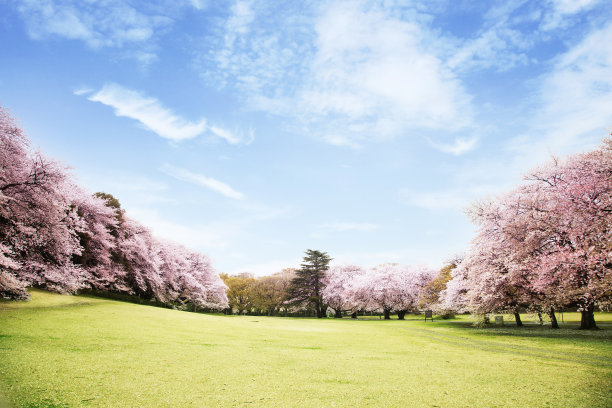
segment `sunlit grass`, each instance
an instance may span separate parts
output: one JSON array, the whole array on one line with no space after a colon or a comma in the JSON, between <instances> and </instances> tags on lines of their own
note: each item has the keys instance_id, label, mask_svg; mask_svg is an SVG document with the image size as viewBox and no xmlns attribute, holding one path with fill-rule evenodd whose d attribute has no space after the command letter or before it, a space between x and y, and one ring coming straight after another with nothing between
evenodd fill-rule
<instances>
[{"instance_id":1,"label":"sunlit grass","mask_svg":"<svg viewBox=\"0 0 612 408\"><path fill-rule=\"evenodd\" d=\"M314 407L612 407L612 333L609 315L597 314L598 323L605 329L594 333L576 330L578 315L565 314L563 328L558 331L532 324L522 329L508 325L491 328L474 328L466 315L454 321L425 322L412 316L407 321L368 319L352 320L253 317L195 314L89 297L62 296L33 290L31 302L0 303L0 387L11 405L17 407L215 407L219 406Z\"/></svg>"}]
</instances>

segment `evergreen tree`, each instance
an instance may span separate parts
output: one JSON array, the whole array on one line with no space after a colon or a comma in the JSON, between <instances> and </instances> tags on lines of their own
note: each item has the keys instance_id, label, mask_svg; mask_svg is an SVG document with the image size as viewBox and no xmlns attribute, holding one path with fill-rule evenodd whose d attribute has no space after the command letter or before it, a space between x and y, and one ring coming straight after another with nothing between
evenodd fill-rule
<instances>
[{"instance_id":1,"label":"evergreen tree","mask_svg":"<svg viewBox=\"0 0 612 408\"><path fill-rule=\"evenodd\" d=\"M325 252L307 249L300 268L296 272L296 277L292 279L289 289L289 300L295 305L299 305L304 306L308 305L314 308L319 319L326 316L326 305L324 305L321 293L324 279L329 263L333 259Z\"/></svg>"}]
</instances>

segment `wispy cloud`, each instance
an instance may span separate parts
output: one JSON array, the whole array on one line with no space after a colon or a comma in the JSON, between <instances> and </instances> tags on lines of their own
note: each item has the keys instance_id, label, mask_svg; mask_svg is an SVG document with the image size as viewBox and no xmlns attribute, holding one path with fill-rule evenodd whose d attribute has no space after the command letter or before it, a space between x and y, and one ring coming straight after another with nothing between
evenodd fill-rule
<instances>
[{"instance_id":1,"label":"wispy cloud","mask_svg":"<svg viewBox=\"0 0 612 408\"><path fill-rule=\"evenodd\" d=\"M225 248L229 245L234 232L231 225L199 225L179 223L168 219L162 214L156 210L145 207L128 208L128 214L151 229L156 236L176 242L197 250L202 250L209 251L212 249L220 250Z\"/></svg>"},{"instance_id":2,"label":"wispy cloud","mask_svg":"<svg viewBox=\"0 0 612 408\"><path fill-rule=\"evenodd\" d=\"M550 10L544 17L542 21L541 28L545 31L550 31L556 29L565 27L572 24L572 17L592 8L604 2L603 0L550 0L549 2L551 6Z\"/></svg>"},{"instance_id":3,"label":"wispy cloud","mask_svg":"<svg viewBox=\"0 0 612 408\"><path fill-rule=\"evenodd\" d=\"M309 238L316 239L322 239L339 233L354 232L352 233L361 232L371 232L380 228L378 224L363 222L334 222L330 223L326 223L317 225L312 232L309 233Z\"/></svg>"},{"instance_id":4,"label":"wispy cloud","mask_svg":"<svg viewBox=\"0 0 612 408\"><path fill-rule=\"evenodd\" d=\"M464 192L456 191L448 191L426 192L415 191L407 189L402 189L400 192L400 201L410 206L418 207L430 210L460 210L464 208L469 204L470 200Z\"/></svg>"},{"instance_id":5,"label":"wispy cloud","mask_svg":"<svg viewBox=\"0 0 612 408\"><path fill-rule=\"evenodd\" d=\"M439 150L445 153L451 154L457 156L464 154L474 149L476 145L478 140L475 136L471 138L456 138L453 144L449 143L436 142L430 139L428 141L430 145Z\"/></svg>"},{"instance_id":6,"label":"wispy cloud","mask_svg":"<svg viewBox=\"0 0 612 408\"><path fill-rule=\"evenodd\" d=\"M231 144L237 144L243 141L250 143L255 136L251 129L246 135L241 132L234 132L215 126L209 126L204 118L196 122L190 121L178 115L171 110L163 106L158 99L147 96L140 92L126 88L114 83L104 84L100 90L92 94L89 88L80 88L74 91L74 94L83 96L89 94L88 99L94 102L98 102L113 108L117 116L127 117L138 121L146 128L164 138L177 142L194 138L208 131Z\"/></svg>"},{"instance_id":7,"label":"wispy cloud","mask_svg":"<svg viewBox=\"0 0 612 408\"><path fill-rule=\"evenodd\" d=\"M244 199L244 194L235 190L227 184L213 178L198 174L185 169L172 166L168 164L165 164L159 168L160 170L168 175L173 177L179 180L189 182L212 190L230 198L240 200Z\"/></svg>"},{"instance_id":8,"label":"wispy cloud","mask_svg":"<svg viewBox=\"0 0 612 408\"><path fill-rule=\"evenodd\" d=\"M324 229L329 229L335 231L341 232L352 231L371 231L379 228L379 226L375 224L371 223L347 222L334 222L336 223L324 224L321 227Z\"/></svg>"},{"instance_id":9,"label":"wispy cloud","mask_svg":"<svg viewBox=\"0 0 612 408\"><path fill-rule=\"evenodd\" d=\"M224 25L225 36L216 53L203 52L200 63L209 68L211 63L228 68L223 70L206 69L204 77L217 85L234 88L245 95L250 107L292 119L293 127L337 146L360 147L364 142L402 136L410 129L444 129L448 131L464 128L472 123L472 110L470 97L459 80L436 53L441 42L413 9L402 13L362 2L343 2L327 3L319 7L283 8L282 15L273 20L276 10L244 2L236 2Z\"/></svg>"},{"instance_id":10,"label":"wispy cloud","mask_svg":"<svg viewBox=\"0 0 612 408\"><path fill-rule=\"evenodd\" d=\"M612 125L612 23L608 23L604 28L592 32L558 59L551 73L545 76L541 90L542 110L537 114L536 121L549 129L549 137L561 144L572 142L573 138L580 137L590 132L602 133L604 129Z\"/></svg>"},{"instance_id":11,"label":"wispy cloud","mask_svg":"<svg viewBox=\"0 0 612 408\"><path fill-rule=\"evenodd\" d=\"M308 120L322 126L323 135L338 134L346 137L372 139L398 136L408 129L422 128L431 129L461 129L471 123L470 98L460 82L444 65L436 52L436 37L415 17L402 19L391 11L380 9L376 7L355 6L355 2L341 2L326 8L315 24L316 36L316 53L310 66L311 75L297 95Z\"/></svg>"},{"instance_id":12,"label":"wispy cloud","mask_svg":"<svg viewBox=\"0 0 612 408\"><path fill-rule=\"evenodd\" d=\"M171 16L158 13L161 9L152 4L147 7L134 7L127 2L119 0L111 0L101 3L89 2L85 5L82 1L74 0L70 1L40 0L25 0L20 2L17 8L25 22L30 38L41 40L57 38L82 41L89 47L93 49L110 48L128 48L133 51L125 54L140 60L146 65L156 59L155 51L156 47L154 38L157 31L162 31L173 23Z\"/></svg>"},{"instance_id":13,"label":"wispy cloud","mask_svg":"<svg viewBox=\"0 0 612 408\"><path fill-rule=\"evenodd\" d=\"M195 8L198 10L202 10L206 8L208 5L208 1L206 0L189 0L190 4Z\"/></svg>"},{"instance_id":14,"label":"wispy cloud","mask_svg":"<svg viewBox=\"0 0 612 408\"><path fill-rule=\"evenodd\" d=\"M117 84L112 83L104 85L99 91L88 97L89 101L99 102L115 109L115 115L126 117L137 120L148 129L156 133L160 136L174 141L178 141L193 138L201 134L207 129L206 120L202 119L197 122L191 122L182 118L163 106L156 98L148 97L139 92L125 88Z\"/></svg>"},{"instance_id":15,"label":"wispy cloud","mask_svg":"<svg viewBox=\"0 0 612 408\"><path fill-rule=\"evenodd\" d=\"M209 126L210 132L216 136L226 141L231 144L237 144L241 143L250 144L255 138L253 129L249 129L246 133L242 131L232 131L222 128L215 126Z\"/></svg>"},{"instance_id":16,"label":"wispy cloud","mask_svg":"<svg viewBox=\"0 0 612 408\"><path fill-rule=\"evenodd\" d=\"M557 57L551 70L541 76L538 95L533 104L531 114L526 118L527 128L524 133L506 143L509 150L520 154L524 161L529 161L525 166L532 166L545 155L554 154L563 154L569 151L581 150L598 143L612 124L612 38L612 22L600 28L592 31L579 42L575 44L566 52Z\"/></svg>"},{"instance_id":17,"label":"wispy cloud","mask_svg":"<svg viewBox=\"0 0 612 408\"><path fill-rule=\"evenodd\" d=\"M250 273L256 276L267 276L281 271L286 268L299 268L300 264L300 259L296 258L297 259L291 259L281 260L275 259L261 263L249 264L238 267L230 271L225 271L232 275L236 275L242 273Z\"/></svg>"}]
</instances>

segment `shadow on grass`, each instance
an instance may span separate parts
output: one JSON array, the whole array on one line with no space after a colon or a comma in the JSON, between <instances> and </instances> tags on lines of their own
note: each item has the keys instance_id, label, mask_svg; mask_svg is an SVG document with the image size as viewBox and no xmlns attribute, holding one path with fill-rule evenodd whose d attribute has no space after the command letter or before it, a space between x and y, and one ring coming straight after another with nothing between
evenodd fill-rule
<instances>
[{"instance_id":1,"label":"shadow on grass","mask_svg":"<svg viewBox=\"0 0 612 408\"><path fill-rule=\"evenodd\" d=\"M611 330L589 331L584 331L576 329L563 329L553 330L549 328L537 326L511 327L474 327L471 322L461 321L447 321L433 324L427 328L422 327L404 327L411 335L423 338L433 343L441 343L461 348L527 358L538 358L549 361L566 362L596 367L612 368L612 359L607 351L612 344ZM589 348L587 352L574 350L570 353L560 351L558 347L565 344L572 346L578 343ZM520 342L516 343L503 339L508 337L537 339L542 341L531 343ZM435 328L452 328L452 331L440 331Z\"/></svg>"},{"instance_id":2,"label":"shadow on grass","mask_svg":"<svg viewBox=\"0 0 612 408\"><path fill-rule=\"evenodd\" d=\"M542 325L530 323L524 323L524 326L518 328L512 321L502 326L493 324L486 325L479 327L475 326L473 321L461 320L463 321L448 320L450 321L438 321L434 322L436 327L446 327L465 330L474 333L492 336L509 336L531 338L542 338L561 339L582 340L589 341L598 340L607 342L612 341L612 325L609 323L598 323L600 330L579 330L579 323L559 323L560 329L552 329L549 324Z\"/></svg>"}]
</instances>

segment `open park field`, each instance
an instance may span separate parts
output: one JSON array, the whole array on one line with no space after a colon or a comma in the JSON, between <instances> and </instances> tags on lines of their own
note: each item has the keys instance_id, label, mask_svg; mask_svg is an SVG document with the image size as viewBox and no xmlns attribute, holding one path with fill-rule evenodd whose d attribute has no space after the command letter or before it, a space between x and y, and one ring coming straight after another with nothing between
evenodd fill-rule
<instances>
[{"instance_id":1,"label":"open park field","mask_svg":"<svg viewBox=\"0 0 612 408\"><path fill-rule=\"evenodd\" d=\"M65 296L32 290L32 302L0 302L0 388L5 401L0 404L14 407L369 407L612 407L612 315L600 313L596 315L601 331L576 331L578 315L565 313L561 331L538 327L525 316L527 327L519 329L512 326L475 328L467 315L453 321L426 322L409 315L406 321L369 319L349 320L212 315L191 313L83 296Z\"/></svg>"}]
</instances>

